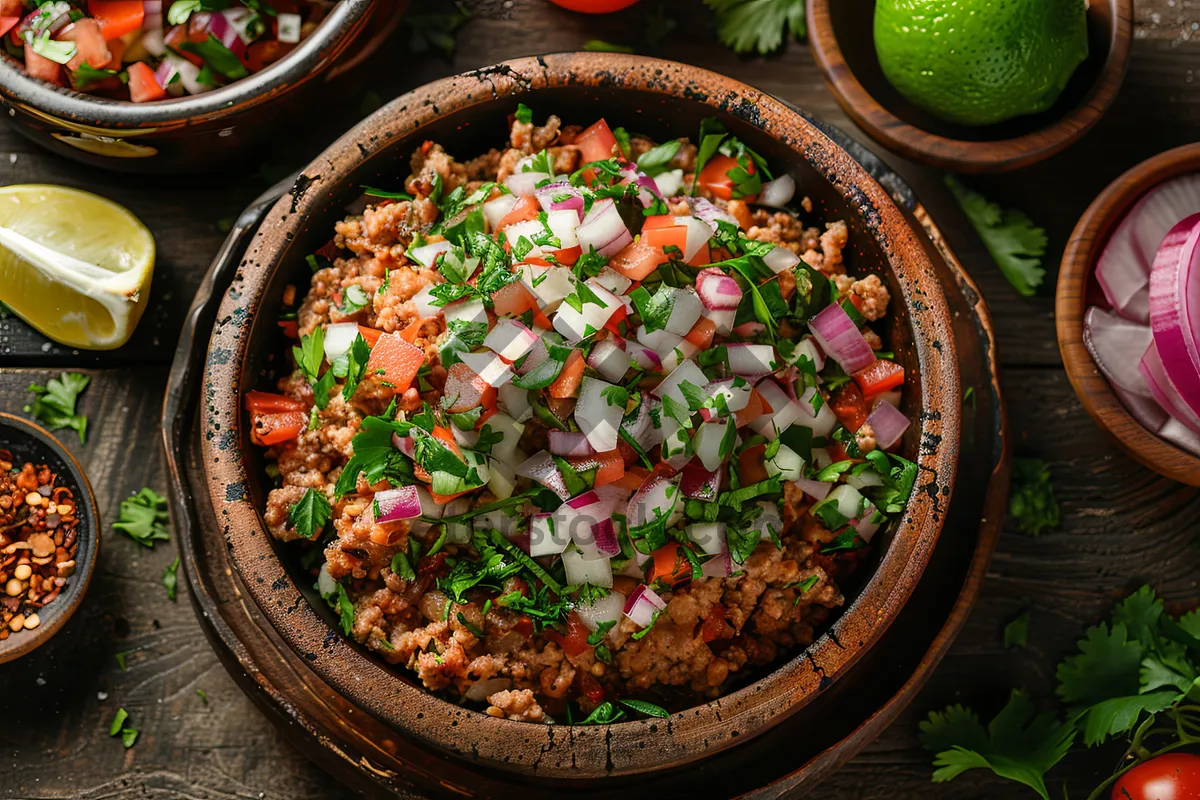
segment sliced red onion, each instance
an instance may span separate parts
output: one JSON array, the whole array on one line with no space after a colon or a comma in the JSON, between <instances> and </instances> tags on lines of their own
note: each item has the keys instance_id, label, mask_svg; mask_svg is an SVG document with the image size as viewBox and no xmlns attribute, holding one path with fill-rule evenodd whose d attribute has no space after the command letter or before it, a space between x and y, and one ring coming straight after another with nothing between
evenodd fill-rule
<instances>
[{"instance_id":1,"label":"sliced red onion","mask_svg":"<svg viewBox=\"0 0 1200 800\"><path fill-rule=\"evenodd\" d=\"M763 257L764 263L775 273L779 273L793 268L800 263L800 257L786 247L776 246Z\"/></svg>"},{"instance_id":2,"label":"sliced red onion","mask_svg":"<svg viewBox=\"0 0 1200 800\"><path fill-rule=\"evenodd\" d=\"M825 368L825 356L823 352L812 336L805 336L797 344L793 352L793 363L799 364L800 360L800 356L804 356L813 362L816 371L819 372Z\"/></svg>"},{"instance_id":3,"label":"sliced red onion","mask_svg":"<svg viewBox=\"0 0 1200 800\"><path fill-rule=\"evenodd\" d=\"M143 0L143 16L142 29L147 30L161 28L163 24L163 5L162 0Z\"/></svg>"},{"instance_id":4,"label":"sliced red onion","mask_svg":"<svg viewBox=\"0 0 1200 800\"><path fill-rule=\"evenodd\" d=\"M684 466L681 473L680 490L683 495L688 498L709 501L715 501L718 494L720 482L720 472L716 470L707 470L699 460L693 459Z\"/></svg>"},{"instance_id":5,"label":"sliced red onion","mask_svg":"<svg viewBox=\"0 0 1200 800\"><path fill-rule=\"evenodd\" d=\"M691 287L676 288L668 287L673 289L670 309L670 313L664 327L667 332L682 336L687 335L699 320L704 309L697 292Z\"/></svg>"},{"instance_id":6,"label":"sliced red onion","mask_svg":"<svg viewBox=\"0 0 1200 800\"><path fill-rule=\"evenodd\" d=\"M1131 321L1098 307L1090 307L1084 317L1083 341L1100 370L1114 387L1145 397L1149 397L1149 390L1138 367L1138 363L1153 339L1150 327Z\"/></svg>"},{"instance_id":7,"label":"sliced red onion","mask_svg":"<svg viewBox=\"0 0 1200 800\"><path fill-rule=\"evenodd\" d=\"M1164 368L1172 383L1178 390L1180 400L1196 414L1200 414L1200 212L1184 219L1170 229L1158 250L1150 276L1150 320L1155 344Z\"/></svg>"},{"instance_id":8,"label":"sliced red onion","mask_svg":"<svg viewBox=\"0 0 1200 800\"><path fill-rule=\"evenodd\" d=\"M614 254L632 241L632 236L621 217L611 198L604 198L595 202L575 232L580 246L585 253L593 249L605 256Z\"/></svg>"},{"instance_id":9,"label":"sliced red onion","mask_svg":"<svg viewBox=\"0 0 1200 800\"><path fill-rule=\"evenodd\" d=\"M666 602L647 585L641 584L635 588L626 601L623 613L636 624L644 628L649 626L653 623L657 613L666 608Z\"/></svg>"},{"instance_id":10,"label":"sliced red onion","mask_svg":"<svg viewBox=\"0 0 1200 800\"><path fill-rule=\"evenodd\" d=\"M705 309L704 316L708 319L713 322L716 327L716 334L725 337L729 336L732 332L733 326L736 319L736 309L724 310L709 310Z\"/></svg>"},{"instance_id":11,"label":"sliced red onion","mask_svg":"<svg viewBox=\"0 0 1200 800\"><path fill-rule=\"evenodd\" d=\"M656 372L661 371L663 366L661 357L652 349L637 344L631 343L629 352L632 359L643 371Z\"/></svg>"},{"instance_id":12,"label":"sliced red onion","mask_svg":"<svg viewBox=\"0 0 1200 800\"><path fill-rule=\"evenodd\" d=\"M1180 398L1179 392L1166 372L1156 345L1152 343L1142 358L1139 367L1145 379L1152 396L1170 416L1200 434L1200 420Z\"/></svg>"},{"instance_id":13,"label":"sliced red onion","mask_svg":"<svg viewBox=\"0 0 1200 800\"><path fill-rule=\"evenodd\" d=\"M654 179L659 195L663 197L669 197L678 193L682 187L683 183L683 169L676 169L658 174Z\"/></svg>"},{"instance_id":14,"label":"sliced red onion","mask_svg":"<svg viewBox=\"0 0 1200 800\"><path fill-rule=\"evenodd\" d=\"M526 477L553 491L564 500L570 498L570 492L566 489L565 481L551 455L543 450L533 455L517 467L516 474L522 477Z\"/></svg>"},{"instance_id":15,"label":"sliced red onion","mask_svg":"<svg viewBox=\"0 0 1200 800\"><path fill-rule=\"evenodd\" d=\"M626 434L644 449L649 449L656 441L656 430L653 425L651 412L655 408L657 400L644 394L633 418L623 422L622 426Z\"/></svg>"},{"instance_id":16,"label":"sliced red onion","mask_svg":"<svg viewBox=\"0 0 1200 800\"><path fill-rule=\"evenodd\" d=\"M817 501L823 500L829 493L833 487L832 483L816 481L806 478L801 478L792 482L808 496Z\"/></svg>"},{"instance_id":17,"label":"sliced red onion","mask_svg":"<svg viewBox=\"0 0 1200 800\"><path fill-rule=\"evenodd\" d=\"M809 326L816 340L826 354L837 362L846 372L851 374L870 366L876 359L874 353L860 331L840 304L832 303L810 320Z\"/></svg>"},{"instance_id":18,"label":"sliced red onion","mask_svg":"<svg viewBox=\"0 0 1200 800\"><path fill-rule=\"evenodd\" d=\"M702 567L702 572L705 578L722 578L727 577L733 574L733 564L729 552L723 552L705 561Z\"/></svg>"},{"instance_id":19,"label":"sliced red onion","mask_svg":"<svg viewBox=\"0 0 1200 800\"><path fill-rule=\"evenodd\" d=\"M581 432L571 432L556 430L550 430L549 435L549 449L552 454L562 456L582 457L592 455L596 452L588 443L587 437Z\"/></svg>"},{"instance_id":20,"label":"sliced red onion","mask_svg":"<svg viewBox=\"0 0 1200 800\"><path fill-rule=\"evenodd\" d=\"M246 44L242 39L238 29L233 21L240 18L240 14L235 16L234 12L251 13L244 6L234 9L213 13L209 23L209 30L213 36L240 58L244 55Z\"/></svg>"},{"instance_id":21,"label":"sliced red onion","mask_svg":"<svg viewBox=\"0 0 1200 800\"><path fill-rule=\"evenodd\" d=\"M1152 433L1156 433L1163 427L1170 417L1153 397L1129 393L1114 385L1113 390L1116 395L1135 420Z\"/></svg>"},{"instance_id":22,"label":"sliced red onion","mask_svg":"<svg viewBox=\"0 0 1200 800\"><path fill-rule=\"evenodd\" d=\"M717 228L717 221L724 221L738 228L737 220L730 214L722 210L706 199L701 197L682 197L680 198L673 198L672 203L683 200L689 204L695 216L701 219L715 232Z\"/></svg>"},{"instance_id":23,"label":"sliced red onion","mask_svg":"<svg viewBox=\"0 0 1200 800\"><path fill-rule=\"evenodd\" d=\"M612 403L607 395L616 385L599 379L586 376L583 379L578 402L574 411L575 420L591 445L598 453L616 450L619 437L618 430L622 423L625 411L624 405Z\"/></svg>"},{"instance_id":24,"label":"sliced red onion","mask_svg":"<svg viewBox=\"0 0 1200 800\"><path fill-rule=\"evenodd\" d=\"M783 208L793 199L796 188L795 180L789 174L784 174L779 177L763 184L758 195L757 204L778 208Z\"/></svg>"},{"instance_id":25,"label":"sliced red onion","mask_svg":"<svg viewBox=\"0 0 1200 800\"><path fill-rule=\"evenodd\" d=\"M165 55L167 51L161 17L160 17L158 26L154 27L146 26L140 41L143 48L151 55L157 57L161 57Z\"/></svg>"},{"instance_id":26,"label":"sliced red onion","mask_svg":"<svg viewBox=\"0 0 1200 800\"><path fill-rule=\"evenodd\" d=\"M376 510L375 522L384 523L418 518L422 513L421 500L416 486L410 485L378 492L374 496L374 506Z\"/></svg>"},{"instance_id":27,"label":"sliced red onion","mask_svg":"<svg viewBox=\"0 0 1200 800\"><path fill-rule=\"evenodd\" d=\"M597 599L590 605L577 603L574 609L576 613L588 628L593 631L597 630L600 624L619 621L623 613L626 596L614 590L603 597Z\"/></svg>"},{"instance_id":28,"label":"sliced red onion","mask_svg":"<svg viewBox=\"0 0 1200 800\"><path fill-rule=\"evenodd\" d=\"M570 543L570 536L566 530L559 530L555 524L554 515L547 513L537 513L530 520L528 553L534 557L561 554Z\"/></svg>"},{"instance_id":29,"label":"sliced red onion","mask_svg":"<svg viewBox=\"0 0 1200 800\"><path fill-rule=\"evenodd\" d=\"M1200 434L1192 430L1173 419L1169 419L1158 433L1162 438L1200 457Z\"/></svg>"},{"instance_id":30,"label":"sliced red onion","mask_svg":"<svg viewBox=\"0 0 1200 800\"><path fill-rule=\"evenodd\" d=\"M866 422L873 430L878 449L888 450L898 442L910 424L910 420L901 412L890 404L885 403L876 407L868 416Z\"/></svg>"},{"instance_id":31,"label":"sliced red onion","mask_svg":"<svg viewBox=\"0 0 1200 800\"><path fill-rule=\"evenodd\" d=\"M517 195L512 193L506 193L487 201L483 205L483 213L490 229L495 231L498 224L512 209L519 199Z\"/></svg>"},{"instance_id":32,"label":"sliced red onion","mask_svg":"<svg viewBox=\"0 0 1200 800\"><path fill-rule=\"evenodd\" d=\"M753 381L775 372L780 366L775 350L772 346L741 343L726 343L729 368L732 373L749 379Z\"/></svg>"},{"instance_id":33,"label":"sliced red onion","mask_svg":"<svg viewBox=\"0 0 1200 800\"><path fill-rule=\"evenodd\" d=\"M1109 302L1117 313L1124 317L1146 323L1150 322L1149 279L1156 252L1168 231L1183 218L1200 211L1200 175L1191 174L1163 183L1151 190L1130 210L1109 239L1096 267L1095 276Z\"/></svg>"},{"instance_id":34,"label":"sliced red onion","mask_svg":"<svg viewBox=\"0 0 1200 800\"><path fill-rule=\"evenodd\" d=\"M712 310L732 310L737 308L742 299L743 293L735 279L718 268L707 268L700 271L696 278L696 290L705 308Z\"/></svg>"},{"instance_id":35,"label":"sliced red onion","mask_svg":"<svg viewBox=\"0 0 1200 800\"><path fill-rule=\"evenodd\" d=\"M583 221L584 216L585 199L581 190L563 180L559 182L554 182L535 189L534 194L544 211L548 212L553 211L567 210L576 211L579 221Z\"/></svg>"},{"instance_id":36,"label":"sliced red onion","mask_svg":"<svg viewBox=\"0 0 1200 800\"><path fill-rule=\"evenodd\" d=\"M611 560L607 558L591 559L586 559L580 551L574 548L569 548L562 553L562 561L568 585L580 586L587 584L608 588L613 587Z\"/></svg>"},{"instance_id":37,"label":"sliced red onion","mask_svg":"<svg viewBox=\"0 0 1200 800\"><path fill-rule=\"evenodd\" d=\"M393 445L405 455L410 458L415 458L415 443L411 436L406 436L402 437L394 432L391 438Z\"/></svg>"}]
</instances>

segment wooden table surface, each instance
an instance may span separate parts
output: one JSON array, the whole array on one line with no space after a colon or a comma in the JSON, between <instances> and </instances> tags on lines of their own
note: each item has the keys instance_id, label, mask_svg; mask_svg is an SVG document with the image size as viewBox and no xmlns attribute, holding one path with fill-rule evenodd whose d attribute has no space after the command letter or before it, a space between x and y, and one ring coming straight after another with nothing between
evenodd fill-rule
<instances>
[{"instance_id":1,"label":"wooden table surface","mask_svg":"<svg viewBox=\"0 0 1200 800\"><path fill-rule=\"evenodd\" d=\"M194 798L343 798L349 794L288 746L231 680L208 647L181 584L179 602L168 602L159 576L177 555L174 541L148 550L109 529L122 499L144 486L166 489L157 431L161 397L183 310L222 238L221 221L232 217L266 185L302 163L361 116L362 93L323 113L312 129L287 132L280 147L232 175L186 179L129 178L86 169L44 153L6 125L0 125L0 175L5 183L58 183L99 192L131 208L152 229L160 249L150 308L131 344L111 354L81 354L49 344L14 319L0 320L0 411L19 412L28 399L26 388L69 366L94 376L80 407L92 419L87 445L68 440L91 476L105 526L99 567L84 606L57 640L22 661L1 666L0 796L27 798ZM1117 103L1097 129L1065 154L1018 174L972 181L994 200L1023 209L1050 232L1047 284L1035 299L1017 296L989 259L933 171L883 154L913 185L986 295L998 329L1004 386L1018 453L1048 460L1063 513L1062 529L1033 539L1007 525L971 621L927 687L896 725L819 789L823 798L1007 798L1033 795L979 770L938 788L929 784L930 756L916 744L916 723L930 709L963 700L991 713L1017 684L1046 699L1054 689L1054 667L1087 626L1104 616L1114 598L1147 581L1171 600L1194 606L1198 601L1200 492L1157 477L1118 452L1085 415L1061 369L1053 322L1053 282L1063 245L1079 213L1108 182L1141 159L1200 137L1200 0L1138 0L1133 62ZM658 4L649 0L620 15L594 18L558 11L542 0L485 0L471 4L476 16L460 32L455 57L410 56L403 31L375 63L367 86L385 100L431 79L521 55L576 49L592 38L633 45L641 51L707 67L776 94L861 137L827 94L805 44L793 42L771 59L740 58L718 45L698 0L670 0L662 5L679 26L652 52L642 39L642 21ZM1094 785L1111 766L1111 754L1070 754L1051 782L1052 794L1060 794L1059 778L1067 777L1074 791ZM1032 608L1028 647L1005 651L1002 625L1027 606ZM116 708L124 707L142 736L129 751L107 733ZM128 653L123 671L115 654Z\"/></svg>"}]
</instances>

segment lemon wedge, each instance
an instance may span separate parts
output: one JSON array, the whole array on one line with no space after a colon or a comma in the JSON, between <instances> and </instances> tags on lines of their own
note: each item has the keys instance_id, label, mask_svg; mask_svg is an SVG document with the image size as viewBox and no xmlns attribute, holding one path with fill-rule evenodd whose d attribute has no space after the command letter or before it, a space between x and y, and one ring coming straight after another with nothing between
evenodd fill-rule
<instances>
[{"instance_id":1,"label":"lemon wedge","mask_svg":"<svg viewBox=\"0 0 1200 800\"><path fill-rule=\"evenodd\" d=\"M155 257L154 237L142 222L124 207L91 193L54 185L16 185L0 188L0 301L36 329L61 344L82 349L104 350L119 347L129 339L148 302Z\"/></svg>"}]
</instances>

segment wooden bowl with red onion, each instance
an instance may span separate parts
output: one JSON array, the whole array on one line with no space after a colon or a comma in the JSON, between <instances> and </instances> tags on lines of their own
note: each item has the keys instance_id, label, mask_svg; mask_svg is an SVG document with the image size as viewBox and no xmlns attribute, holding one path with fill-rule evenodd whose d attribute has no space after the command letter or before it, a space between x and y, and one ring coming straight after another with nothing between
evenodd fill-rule
<instances>
[{"instance_id":1,"label":"wooden bowl with red onion","mask_svg":"<svg viewBox=\"0 0 1200 800\"><path fill-rule=\"evenodd\" d=\"M1056 314L1059 343L1067 373L1089 414L1137 461L1167 477L1200 487L1200 145L1189 145L1163 153L1129 170L1101 193L1079 220L1064 255L1057 288Z\"/></svg>"},{"instance_id":2,"label":"wooden bowl with red onion","mask_svg":"<svg viewBox=\"0 0 1200 800\"><path fill-rule=\"evenodd\" d=\"M687 764L744 741L789 717L850 670L873 646L916 588L941 531L957 466L961 400L952 321L930 259L885 189L805 116L748 86L699 69L650 58L588 53L523 58L431 84L391 102L324 152L268 215L222 302L206 363L201 441L210 502L250 596L277 633L350 701L424 744L485 766L545 778L610 778Z\"/></svg>"}]
</instances>

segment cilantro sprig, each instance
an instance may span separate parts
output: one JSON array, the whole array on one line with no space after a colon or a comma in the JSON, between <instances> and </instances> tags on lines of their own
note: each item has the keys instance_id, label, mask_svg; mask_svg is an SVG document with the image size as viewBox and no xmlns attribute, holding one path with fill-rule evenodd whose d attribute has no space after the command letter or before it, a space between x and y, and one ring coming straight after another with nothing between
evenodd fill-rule
<instances>
[{"instance_id":1,"label":"cilantro sprig","mask_svg":"<svg viewBox=\"0 0 1200 800\"><path fill-rule=\"evenodd\" d=\"M46 385L30 384L29 391L36 395L32 403L24 407L24 411L52 430L67 428L77 431L81 445L85 442L88 419L85 415L75 413L78 398L90 382L90 377L79 373L63 372L59 377L48 380Z\"/></svg>"},{"instance_id":2,"label":"cilantro sprig","mask_svg":"<svg viewBox=\"0 0 1200 800\"><path fill-rule=\"evenodd\" d=\"M714 11L718 35L722 43L739 53L754 52L764 55L774 51L782 45L786 34L802 39L806 34L805 0L705 0L705 4Z\"/></svg>"},{"instance_id":3,"label":"cilantro sprig","mask_svg":"<svg viewBox=\"0 0 1200 800\"><path fill-rule=\"evenodd\" d=\"M1010 284L1023 296L1033 296L1043 281L1045 273L1041 259L1045 255L1048 239L1043 228L1035 226L1028 216L1019 210L1003 209L980 194L967 188L954 175L946 175L946 183L988 251Z\"/></svg>"},{"instance_id":4,"label":"cilantro sprig","mask_svg":"<svg viewBox=\"0 0 1200 800\"><path fill-rule=\"evenodd\" d=\"M168 539L169 514L167 508L167 500L149 488L143 488L137 493L121 502L118 521L113 524L113 528L128 535L141 545L152 548L155 542Z\"/></svg>"}]
</instances>

